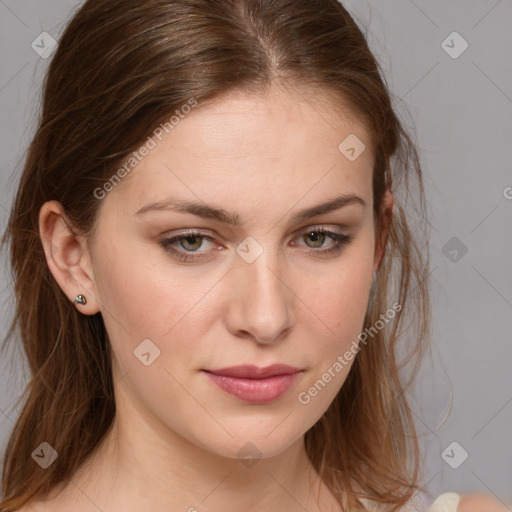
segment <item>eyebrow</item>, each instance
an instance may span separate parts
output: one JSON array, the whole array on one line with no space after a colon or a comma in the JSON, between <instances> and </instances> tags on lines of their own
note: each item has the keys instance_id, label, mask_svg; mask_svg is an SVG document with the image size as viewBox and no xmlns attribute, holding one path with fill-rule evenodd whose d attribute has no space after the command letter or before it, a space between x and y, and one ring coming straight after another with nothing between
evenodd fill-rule
<instances>
[{"instance_id":1,"label":"eyebrow","mask_svg":"<svg viewBox=\"0 0 512 512\"><path fill-rule=\"evenodd\" d=\"M226 211L225 209L215 208L202 203L198 203L189 201L178 200L171 197L161 201L151 203L138 210L135 215L142 215L151 211L168 210L189 213L201 217L216 220L225 224L235 226L239 226L242 222L240 216L235 212ZM349 205L355 204L359 204L366 208L366 202L359 196L352 194L344 194L333 198L323 203L299 211L292 216L291 221L298 222L337 210Z\"/></svg>"}]
</instances>

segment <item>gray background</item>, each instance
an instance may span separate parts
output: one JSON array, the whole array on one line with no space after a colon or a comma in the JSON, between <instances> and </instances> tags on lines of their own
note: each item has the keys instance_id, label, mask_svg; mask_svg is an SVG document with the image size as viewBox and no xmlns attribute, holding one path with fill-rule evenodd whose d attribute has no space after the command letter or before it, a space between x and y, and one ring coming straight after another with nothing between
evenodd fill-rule
<instances>
[{"instance_id":1,"label":"gray background","mask_svg":"<svg viewBox=\"0 0 512 512\"><path fill-rule=\"evenodd\" d=\"M512 199L512 30L512 2L508 0L430 0L354 0L343 2L363 27L368 27L368 40L384 70L398 110L416 135L427 183L427 192L432 214L431 269L433 312L433 357L419 376L413 407L425 455L424 481L433 494L451 490L461 492L479 491L493 494L508 504L512 504L512 381L510 367L512 356L512 245L511 241ZM0 156L1 162L0 213L3 232L26 148L33 133L40 83L48 60L41 58L30 45L45 30L57 40L68 18L81 2L74 0L0 0ZM18 410L12 407L27 377L27 368L17 348L0 366L0 449L4 448ZM2 254L2 336L13 311L12 289L7 278L7 262ZM446 39L452 53L462 48L460 38L447 37L456 30L470 46L455 59L441 45ZM460 465L465 450L470 456Z\"/></svg>"}]
</instances>

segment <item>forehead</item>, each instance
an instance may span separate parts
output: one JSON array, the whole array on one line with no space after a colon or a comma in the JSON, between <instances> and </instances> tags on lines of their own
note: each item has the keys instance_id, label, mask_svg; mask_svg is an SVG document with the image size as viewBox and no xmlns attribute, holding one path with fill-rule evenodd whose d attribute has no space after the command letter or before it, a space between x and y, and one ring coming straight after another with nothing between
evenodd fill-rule
<instances>
[{"instance_id":1,"label":"forehead","mask_svg":"<svg viewBox=\"0 0 512 512\"><path fill-rule=\"evenodd\" d=\"M311 155L318 149L336 155L338 154L338 139L345 134L356 133L369 144L369 138L365 128L347 106L339 100L337 104L338 108L334 111L335 99L309 87L300 89L275 85L263 93L252 93L245 91L233 91L215 100L199 105L175 127L167 139L169 149L182 147L185 151L192 149L195 155L211 158L240 158L249 157L261 159L290 156L307 153ZM303 140L307 146L299 145Z\"/></svg>"},{"instance_id":2,"label":"forehead","mask_svg":"<svg viewBox=\"0 0 512 512\"><path fill-rule=\"evenodd\" d=\"M170 132L159 139L153 137L155 146L133 169L109 195L109 201L120 202L133 213L146 202L163 199L166 193L211 202L216 199L223 203L236 201L231 192L260 203L266 198L281 194L281 200L296 202L303 194L324 195L335 187L340 192L367 194L371 184L373 158L369 134L351 111L342 104L334 111L332 99L306 89L296 90L274 87L262 94L235 91L209 103L199 104L175 124ZM362 153L354 160L347 158L347 139L349 147L360 144L355 150Z\"/></svg>"}]
</instances>

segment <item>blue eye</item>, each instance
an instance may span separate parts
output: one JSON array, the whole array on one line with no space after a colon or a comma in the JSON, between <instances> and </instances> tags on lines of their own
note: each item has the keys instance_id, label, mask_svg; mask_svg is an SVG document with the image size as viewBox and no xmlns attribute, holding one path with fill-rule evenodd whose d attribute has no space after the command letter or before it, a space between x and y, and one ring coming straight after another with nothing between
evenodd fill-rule
<instances>
[{"instance_id":1,"label":"blue eye","mask_svg":"<svg viewBox=\"0 0 512 512\"><path fill-rule=\"evenodd\" d=\"M215 242L212 237L202 232L190 230L179 235L161 240L159 244L165 251L178 258L180 262L192 262L201 259L207 251L198 251L203 245L204 240ZM304 240L307 237L312 237L314 243L320 242L321 246L326 238L331 238L336 242L332 246L326 249L313 246L308 253L314 256L323 256L336 255L342 252L343 248L351 242L352 236L336 231L324 228L311 228L302 232L301 236ZM177 244L182 247L177 249L175 247Z\"/></svg>"}]
</instances>

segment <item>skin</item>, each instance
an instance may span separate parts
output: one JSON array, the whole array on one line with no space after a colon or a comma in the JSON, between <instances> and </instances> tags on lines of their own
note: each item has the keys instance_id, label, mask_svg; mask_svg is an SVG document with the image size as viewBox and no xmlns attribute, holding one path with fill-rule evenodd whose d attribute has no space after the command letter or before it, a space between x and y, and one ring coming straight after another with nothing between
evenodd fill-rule
<instances>
[{"instance_id":1,"label":"skin","mask_svg":"<svg viewBox=\"0 0 512 512\"><path fill-rule=\"evenodd\" d=\"M373 219L372 180L373 155L365 128L345 114L336 113L314 96L275 85L263 96L234 92L216 102L196 108L101 201L94 239L73 235L61 205L55 201L47 202L40 211L40 232L51 272L71 302L80 292L86 296L88 304L75 306L83 315L102 313L112 347L117 410L114 428L97 451L72 478L73 485L55 488L37 510L116 511L285 511L332 512L341 510L310 464L304 448L304 434L321 417L343 385L353 360L306 405L299 403L297 394L308 389L350 346L362 329L372 277L381 262L388 229L377 239ZM266 404L249 404L222 391L201 370L244 364L264 366L281 361L304 370L291 389L277 400ZM237 212L242 220L240 227L168 209L135 215L146 204L171 196ZM337 210L299 222L289 221L294 212L324 202L341 193L354 194L365 200L365 206L354 203ZM175 242L174 250L204 255L193 263L182 262L158 244L163 238L182 234L185 229L199 230L214 238ZM338 253L322 256L321 251L336 246L330 236L308 237L308 227L336 229L353 237ZM337 147L350 134L356 134L367 148L355 161L349 161ZM134 354L134 350L147 338L160 349L160 355L147 367ZM235 250L250 235L264 252L248 264ZM261 458L249 468L236 454L249 442L256 447ZM384 203L386 219L392 214L393 196L388 192Z\"/></svg>"},{"instance_id":2,"label":"skin","mask_svg":"<svg viewBox=\"0 0 512 512\"><path fill-rule=\"evenodd\" d=\"M490 495L479 493L469 493L462 496L457 509L460 512L510 512L511 509L507 507L504 502Z\"/></svg>"}]
</instances>

